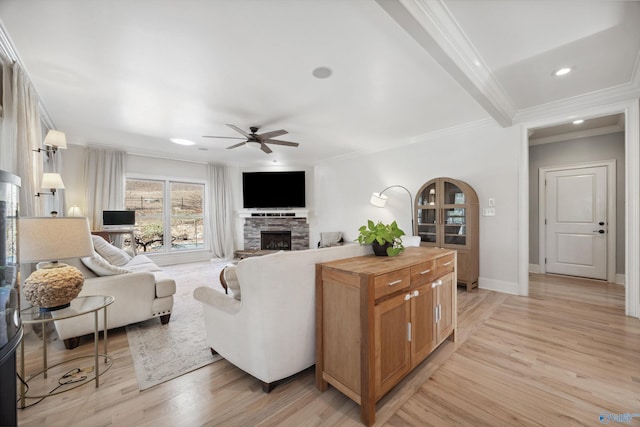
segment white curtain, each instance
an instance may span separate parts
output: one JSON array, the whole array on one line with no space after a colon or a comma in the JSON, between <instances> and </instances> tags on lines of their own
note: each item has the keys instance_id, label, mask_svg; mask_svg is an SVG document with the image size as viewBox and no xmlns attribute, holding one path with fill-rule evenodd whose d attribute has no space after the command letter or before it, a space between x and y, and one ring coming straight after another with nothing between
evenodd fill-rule
<instances>
[{"instance_id":1,"label":"white curtain","mask_svg":"<svg viewBox=\"0 0 640 427\"><path fill-rule=\"evenodd\" d=\"M29 79L17 63L10 65L3 59L3 103L2 144L2 167L21 177L20 202L20 216L39 216L44 215L44 208L42 198L38 198L34 195L39 191L43 168L42 153L37 153L33 151L41 147L42 142L41 123L37 95Z\"/></svg>"},{"instance_id":2,"label":"white curtain","mask_svg":"<svg viewBox=\"0 0 640 427\"><path fill-rule=\"evenodd\" d=\"M102 230L102 210L124 210L125 176L125 152L115 151L89 147L85 149L83 179L86 201L86 206L84 210L86 212L93 230Z\"/></svg>"},{"instance_id":3,"label":"white curtain","mask_svg":"<svg viewBox=\"0 0 640 427\"><path fill-rule=\"evenodd\" d=\"M208 228L209 232L209 238L214 256L218 258L232 258L234 254L233 215L232 196L231 198L228 172L227 168L220 166L210 164L208 168L209 181L210 185L209 196L209 201L210 223Z\"/></svg>"}]
</instances>

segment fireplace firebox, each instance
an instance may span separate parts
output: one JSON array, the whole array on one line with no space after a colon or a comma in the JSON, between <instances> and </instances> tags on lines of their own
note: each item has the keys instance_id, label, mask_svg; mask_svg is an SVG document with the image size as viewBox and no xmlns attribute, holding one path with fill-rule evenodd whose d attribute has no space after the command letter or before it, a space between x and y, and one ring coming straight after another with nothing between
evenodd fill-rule
<instances>
[{"instance_id":1,"label":"fireplace firebox","mask_svg":"<svg viewBox=\"0 0 640 427\"><path fill-rule=\"evenodd\" d=\"M291 231L261 231L260 235L261 237L261 250L291 250Z\"/></svg>"}]
</instances>

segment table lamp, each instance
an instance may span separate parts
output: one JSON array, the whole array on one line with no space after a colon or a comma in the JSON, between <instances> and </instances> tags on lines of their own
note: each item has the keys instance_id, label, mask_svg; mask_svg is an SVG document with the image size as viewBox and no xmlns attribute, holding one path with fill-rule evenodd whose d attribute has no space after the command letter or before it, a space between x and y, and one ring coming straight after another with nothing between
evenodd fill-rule
<instances>
[{"instance_id":1,"label":"table lamp","mask_svg":"<svg viewBox=\"0 0 640 427\"><path fill-rule=\"evenodd\" d=\"M90 233L89 223L87 217L27 217L19 219L18 226L20 263L40 263L37 270L32 273L25 281L23 289L26 299L34 306L40 307L40 311L51 311L61 309L69 306L71 301L80 293L85 278L78 269L57 261L66 259L83 257L92 255L94 251Z\"/></svg>"}]
</instances>

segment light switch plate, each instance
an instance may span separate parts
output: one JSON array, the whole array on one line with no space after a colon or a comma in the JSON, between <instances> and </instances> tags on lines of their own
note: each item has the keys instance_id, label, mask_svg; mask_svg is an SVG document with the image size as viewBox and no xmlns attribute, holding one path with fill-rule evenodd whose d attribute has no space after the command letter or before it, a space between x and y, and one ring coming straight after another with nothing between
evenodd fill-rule
<instances>
[{"instance_id":1,"label":"light switch plate","mask_svg":"<svg viewBox=\"0 0 640 427\"><path fill-rule=\"evenodd\" d=\"M495 205L495 198L489 198L488 201L488 206L490 207L494 207Z\"/></svg>"}]
</instances>

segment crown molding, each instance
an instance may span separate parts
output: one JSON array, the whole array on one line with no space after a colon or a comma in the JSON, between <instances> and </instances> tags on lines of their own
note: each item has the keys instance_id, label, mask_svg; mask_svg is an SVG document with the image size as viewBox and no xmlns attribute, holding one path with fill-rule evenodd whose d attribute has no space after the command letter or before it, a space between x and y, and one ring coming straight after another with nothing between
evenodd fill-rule
<instances>
[{"instance_id":1,"label":"crown molding","mask_svg":"<svg viewBox=\"0 0 640 427\"><path fill-rule=\"evenodd\" d=\"M48 112L36 87L33 83L27 70L12 42L1 21L0 23L0 53L14 64L17 64L24 74L36 93L41 121L47 129L56 129L55 125Z\"/></svg>"},{"instance_id":2,"label":"crown molding","mask_svg":"<svg viewBox=\"0 0 640 427\"><path fill-rule=\"evenodd\" d=\"M544 119L550 117L566 116L567 120L577 118L576 112L593 109L597 109L605 105L616 104L640 98L640 87L631 83L626 84L581 95L531 107L526 109L519 110L514 117L514 124L520 124Z\"/></svg>"},{"instance_id":3,"label":"crown molding","mask_svg":"<svg viewBox=\"0 0 640 427\"><path fill-rule=\"evenodd\" d=\"M607 126L581 131L546 137L529 139L529 146L539 145L557 142L572 140L602 135L619 132L623 132L625 129L624 123L615 125Z\"/></svg>"},{"instance_id":4,"label":"crown molding","mask_svg":"<svg viewBox=\"0 0 640 427\"><path fill-rule=\"evenodd\" d=\"M503 127L508 127L512 125L512 119L516 111L510 99L491 71L453 17L442 0L375 0L379 5L432 57Z\"/></svg>"}]
</instances>

